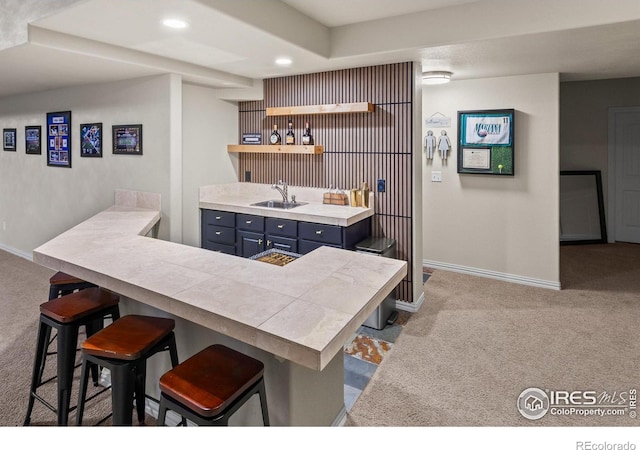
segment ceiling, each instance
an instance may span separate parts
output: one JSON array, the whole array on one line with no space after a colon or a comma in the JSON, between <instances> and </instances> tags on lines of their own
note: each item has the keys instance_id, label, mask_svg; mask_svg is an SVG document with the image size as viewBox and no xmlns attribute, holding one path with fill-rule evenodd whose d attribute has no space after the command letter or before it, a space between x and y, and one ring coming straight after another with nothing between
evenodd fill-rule
<instances>
[{"instance_id":1,"label":"ceiling","mask_svg":"<svg viewBox=\"0 0 640 450\"><path fill-rule=\"evenodd\" d=\"M371 0L56 0L61 7L51 8L52 1L18 0L0 0L0 29L9 16L15 20L14 36L0 35L0 96L166 73L179 73L186 82L226 89L233 95L265 78L411 60L421 62L424 70L450 70L454 80L538 73L559 72L563 81L588 80L640 76L640 3L636 0L617 0L614 7L600 0ZM183 18L190 25L182 30L171 30L160 24L167 17ZM277 56L288 56L294 61L288 68L273 64Z\"/></svg>"}]
</instances>

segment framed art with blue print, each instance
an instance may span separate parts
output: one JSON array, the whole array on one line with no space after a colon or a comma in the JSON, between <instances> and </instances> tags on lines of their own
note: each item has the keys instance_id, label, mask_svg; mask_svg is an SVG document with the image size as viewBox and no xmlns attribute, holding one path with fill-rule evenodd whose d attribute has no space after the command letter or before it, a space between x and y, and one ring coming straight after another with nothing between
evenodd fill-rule
<instances>
[{"instance_id":1,"label":"framed art with blue print","mask_svg":"<svg viewBox=\"0 0 640 450\"><path fill-rule=\"evenodd\" d=\"M57 167L66 167L71 168L71 111L47 113L47 165Z\"/></svg>"},{"instance_id":2,"label":"framed art with blue print","mask_svg":"<svg viewBox=\"0 0 640 450\"><path fill-rule=\"evenodd\" d=\"M476 174L513 176L515 174L514 167L514 123L515 109L500 109L496 110L458 111L458 174Z\"/></svg>"}]
</instances>

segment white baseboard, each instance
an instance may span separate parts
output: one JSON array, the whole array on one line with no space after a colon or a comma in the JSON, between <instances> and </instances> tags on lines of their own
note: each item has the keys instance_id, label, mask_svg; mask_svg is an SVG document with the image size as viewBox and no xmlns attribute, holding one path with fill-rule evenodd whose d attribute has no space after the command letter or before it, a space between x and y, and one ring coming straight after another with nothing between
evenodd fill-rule
<instances>
[{"instance_id":1,"label":"white baseboard","mask_svg":"<svg viewBox=\"0 0 640 450\"><path fill-rule=\"evenodd\" d=\"M396 309L413 313L417 312L425 301L424 291L421 295L417 301L409 303L404 301L396 300Z\"/></svg>"},{"instance_id":2,"label":"white baseboard","mask_svg":"<svg viewBox=\"0 0 640 450\"><path fill-rule=\"evenodd\" d=\"M423 266L431 268L455 272L482 277L519 284L555 290L560 290L561 286L560 282L539 279L504 273L475 268L428 260L423 260Z\"/></svg>"},{"instance_id":3,"label":"white baseboard","mask_svg":"<svg viewBox=\"0 0 640 450\"><path fill-rule=\"evenodd\" d=\"M20 250L5 245L1 243L0 244L0 250L3 250L7 252L23 258L32 262L33 262L33 255L30 253L24 252Z\"/></svg>"}]
</instances>

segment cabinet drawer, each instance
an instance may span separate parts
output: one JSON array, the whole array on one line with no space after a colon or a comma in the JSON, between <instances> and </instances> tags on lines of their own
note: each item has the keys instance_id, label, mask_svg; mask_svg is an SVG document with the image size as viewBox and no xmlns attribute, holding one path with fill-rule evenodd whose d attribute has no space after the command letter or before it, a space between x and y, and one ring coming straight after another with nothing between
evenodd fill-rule
<instances>
[{"instance_id":1,"label":"cabinet drawer","mask_svg":"<svg viewBox=\"0 0 640 450\"><path fill-rule=\"evenodd\" d=\"M300 239L302 239L320 242L326 244L334 244L340 246L342 245L342 228L338 226L320 224L316 224L305 222L300 222L298 228L298 235Z\"/></svg>"},{"instance_id":2,"label":"cabinet drawer","mask_svg":"<svg viewBox=\"0 0 640 450\"><path fill-rule=\"evenodd\" d=\"M298 240L294 238L285 237L277 236L266 234L266 247L269 249L277 249L290 252L297 253L298 249Z\"/></svg>"},{"instance_id":3,"label":"cabinet drawer","mask_svg":"<svg viewBox=\"0 0 640 450\"><path fill-rule=\"evenodd\" d=\"M218 243L209 241L205 241L203 244L203 248L210 250L219 252L231 255L236 255L236 250L235 245L231 245L223 244Z\"/></svg>"},{"instance_id":4,"label":"cabinet drawer","mask_svg":"<svg viewBox=\"0 0 640 450\"><path fill-rule=\"evenodd\" d=\"M205 231L204 240L206 241L230 245L235 245L235 229L233 228L224 227L213 225L207 225Z\"/></svg>"},{"instance_id":5,"label":"cabinet drawer","mask_svg":"<svg viewBox=\"0 0 640 450\"><path fill-rule=\"evenodd\" d=\"M320 242L305 240L301 238L298 242L298 250L297 252L304 255L322 246L326 246L338 248L341 248L341 246L333 244L324 244Z\"/></svg>"},{"instance_id":6,"label":"cabinet drawer","mask_svg":"<svg viewBox=\"0 0 640 450\"><path fill-rule=\"evenodd\" d=\"M236 221L236 228L242 230L254 231L259 232L264 232L264 217L252 215L242 214L237 214Z\"/></svg>"},{"instance_id":7,"label":"cabinet drawer","mask_svg":"<svg viewBox=\"0 0 640 450\"><path fill-rule=\"evenodd\" d=\"M231 212L222 211L208 210L203 209L203 221L205 225L214 225L226 227L235 227L235 213Z\"/></svg>"},{"instance_id":8,"label":"cabinet drawer","mask_svg":"<svg viewBox=\"0 0 640 450\"><path fill-rule=\"evenodd\" d=\"M297 238L298 232L297 227L298 223L294 220L282 219L267 217L265 223L265 229L267 233L274 235Z\"/></svg>"}]
</instances>

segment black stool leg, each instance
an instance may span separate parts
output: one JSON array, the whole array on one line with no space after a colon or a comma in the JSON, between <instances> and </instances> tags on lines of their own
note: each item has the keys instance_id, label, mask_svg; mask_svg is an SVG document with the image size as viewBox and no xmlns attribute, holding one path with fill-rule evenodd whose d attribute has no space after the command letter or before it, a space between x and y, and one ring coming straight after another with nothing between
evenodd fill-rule
<instances>
[{"instance_id":1,"label":"black stool leg","mask_svg":"<svg viewBox=\"0 0 640 450\"><path fill-rule=\"evenodd\" d=\"M32 378L27 411L23 426L28 426L30 423L30 418L34 404L36 391L41 382L43 368L46 357L46 353L48 345L48 341L47 337L50 333L50 326L41 321L40 320L34 362L32 374Z\"/></svg>"},{"instance_id":2,"label":"black stool leg","mask_svg":"<svg viewBox=\"0 0 640 450\"><path fill-rule=\"evenodd\" d=\"M138 421L139 425L144 425L145 421L145 406L146 362L146 358L137 364L135 376L135 399Z\"/></svg>"},{"instance_id":3,"label":"black stool leg","mask_svg":"<svg viewBox=\"0 0 640 450\"><path fill-rule=\"evenodd\" d=\"M136 382L136 369L129 364L115 364L111 369L113 422L113 426L132 425L133 399Z\"/></svg>"},{"instance_id":4,"label":"black stool leg","mask_svg":"<svg viewBox=\"0 0 640 450\"><path fill-rule=\"evenodd\" d=\"M104 319L98 319L98 320L87 323L85 327L86 337L88 338L97 332L101 330L104 326ZM96 365L92 363L91 367L91 373L94 386L98 386L99 380L99 372L100 368Z\"/></svg>"},{"instance_id":5,"label":"black stool leg","mask_svg":"<svg viewBox=\"0 0 640 450\"><path fill-rule=\"evenodd\" d=\"M166 404L164 399L164 395L161 395L159 406L159 409L157 421L158 426L165 426L165 422L167 409Z\"/></svg>"},{"instance_id":6,"label":"black stool leg","mask_svg":"<svg viewBox=\"0 0 640 450\"><path fill-rule=\"evenodd\" d=\"M76 425L78 426L82 425L82 422L85 404L87 387L89 371L88 372L87 367L90 363L93 366L84 356L83 358L81 370L78 401L76 419Z\"/></svg>"},{"instance_id":7,"label":"black stool leg","mask_svg":"<svg viewBox=\"0 0 640 450\"><path fill-rule=\"evenodd\" d=\"M264 377L260 382L259 389L259 395L261 406L264 426L270 426L267 404L266 393L264 381Z\"/></svg>"},{"instance_id":8,"label":"black stool leg","mask_svg":"<svg viewBox=\"0 0 640 450\"><path fill-rule=\"evenodd\" d=\"M63 326L58 329L57 381L58 385L58 425L67 425L70 405L71 390L74 372L76 349L78 334L78 326Z\"/></svg>"}]
</instances>

